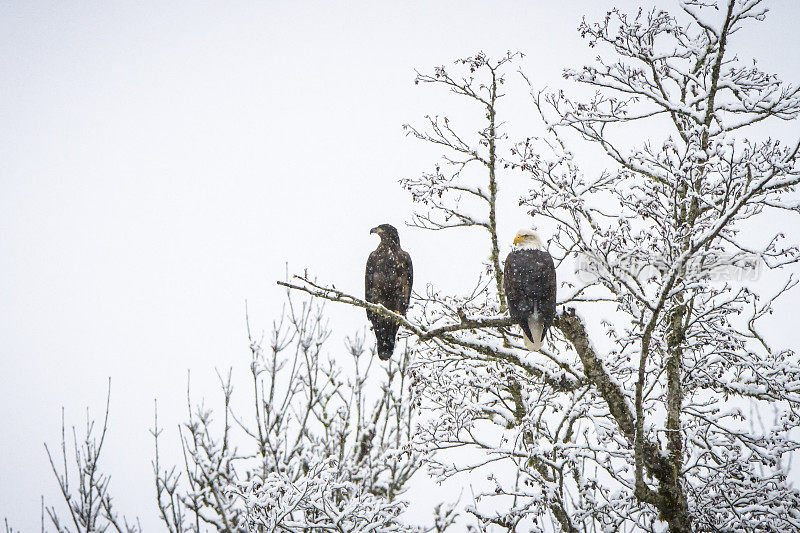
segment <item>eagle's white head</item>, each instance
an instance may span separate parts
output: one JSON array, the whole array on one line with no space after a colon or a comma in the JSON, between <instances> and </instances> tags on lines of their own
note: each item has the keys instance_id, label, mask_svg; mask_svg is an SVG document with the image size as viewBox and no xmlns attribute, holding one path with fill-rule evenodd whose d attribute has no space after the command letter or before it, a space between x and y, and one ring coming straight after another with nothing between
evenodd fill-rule
<instances>
[{"instance_id":1,"label":"eagle's white head","mask_svg":"<svg viewBox=\"0 0 800 533\"><path fill-rule=\"evenodd\" d=\"M518 249L545 249L538 234L534 230L523 228L518 231L513 242L514 246Z\"/></svg>"}]
</instances>

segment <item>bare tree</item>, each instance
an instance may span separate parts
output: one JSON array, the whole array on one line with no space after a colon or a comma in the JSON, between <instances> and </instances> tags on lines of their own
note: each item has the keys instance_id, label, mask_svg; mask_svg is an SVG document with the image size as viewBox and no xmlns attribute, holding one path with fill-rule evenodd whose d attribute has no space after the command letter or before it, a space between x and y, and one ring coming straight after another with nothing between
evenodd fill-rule
<instances>
[{"instance_id":1,"label":"bare tree","mask_svg":"<svg viewBox=\"0 0 800 533\"><path fill-rule=\"evenodd\" d=\"M113 507L110 491L110 476L103 473L99 466L100 458L108 426L111 387L109 379L107 399L102 428L98 437L95 433L95 423L87 408L85 433L82 439L78 439L76 428L72 425L73 449L71 460L74 465L74 474L77 478L70 484L70 460L68 460L66 429L63 407L61 430L61 457L57 464L58 457L52 454L46 443L45 448L49 461L68 511L68 517L64 519L59 518L59 513L55 506L43 506L53 526L59 532L67 533L71 531L89 533L95 532L116 531L120 533L133 533L142 532L138 520L130 522L125 517L120 517ZM44 532L44 515L41 528Z\"/></svg>"},{"instance_id":2,"label":"bare tree","mask_svg":"<svg viewBox=\"0 0 800 533\"><path fill-rule=\"evenodd\" d=\"M408 358L378 369L372 367L375 352L366 349L362 335L347 339L347 349L352 362L352 374L324 355L329 333L322 307L306 300L299 306L290 298L284 313L265 342L250 335L251 360L249 366L252 387L248 395L253 411L248 414L236 413L230 404L234 390L230 373L220 379L223 401L223 422L216 428L213 410L189 402L190 418L180 429L184 458L183 469L161 467L158 448L161 431L156 417L153 432L156 448L154 466L158 502L162 520L172 532L211 530L224 531L371 531L376 527L388 531L408 530L397 518L405 505L397 499L408 480L421 465L420 455L408 448L413 421L405 370ZM379 375L379 389L373 390L366 379L372 368L372 381Z\"/></svg>"},{"instance_id":3,"label":"bare tree","mask_svg":"<svg viewBox=\"0 0 800 533\"><path fill-rule=\"evenodd\" d=\"M567 127L602 148L619 167L588 185L565 161L557 165L529 159L547 194L532 196L527 203L534 213L559 221L559 230L551 246L564 255L579 254L590 257L598 277L584 287L612 296L618 304L618 326L609 332L616 343L603 362L605 368L619 368L607 381L630 384L634 392L612 417L633 452L634 471L612 476L670 525L670 531L689 531L693 529L796 530L798 495L786 482L782 459L799 446L789 434L797 424L798 396L792 384L800 370L793 351L772 349L758 330L756 322L770 311L775 299L797 283L791 276L777 295L763 301L741 275L747 261L775 270L800 260L797 247L784 245L782 233L765 232L751 244L745 230L771 209L798 211L791 197L799 181L797 139L787 146L774 139L757 140L742 137L748 126L769 118L792 120L800 113L800 92L750 64L744 64L728 51L730 38L748 22L762 20L767 11L763 1L730 0L719 3L685 1L681 20L657 9L629 16L613 10L602 23L583 23L579 29L591 44L608 44L616 59L565 73L567 77L599 89L594 98L586 102L573 101L562 94L546 96L536 103L555 112L554 132ZM618 131L639 124L660 124L663 140L625 146ZM766 406L776 410L775 422L757 431L743 424L745 409L763 410ZM573 340L587 335L577 317L562 321L561 330ZM606 199L604 209L579 192L586 187ZM659 268L640 270L641 259ZM604 398L611 405L615 393L611 387Z\"/></svg>"},{"instance_id":4,"label":"bare tree","mask_svg":"<svg viewBox=\"0 0 800 533\"><path fill-rule=\"evenodd\" d=\"M757 327L779 298L797 284L790 275L776 295L759 296L751 275L754 268L781 269L798 261L800 254L778 231L745 232L771 211L797 214L798 143L745 136L749 126L769 119L792 120L800 113L799 90L731 54L731 37L746 24L762 20L767 13L764 0L685 0L677 17L658 9L627 15L615 10L599 23L582 22L579 30L592 46L608 47L614 59L564 73L566 78L597 90L587 101L533 91L534 103L544 120L544 133L518 142L499 159L496 87L515 55L494 62L482 53L417 78L486 105L489 126L479 131L476 146L446 118L428 118L428 129L408 128L418 138L444 147L445 160L434 172L402 183L428 211L416 214L411 224L429 229L476 226L487 228L491 276L468 294L446 295L431 288L415 298L408 319L342 291L300 277L288 286L327 299L367 308L393 318L408 330L415 354L411 371L424 416L414 438L418 449L431 452L430 467L441 478L488 471L494 487L477 494L470 509L479 528L581 531L796 531L800 526L800 495L786 479L786 459L798 448L798 354L774 346ZM527 353L505 317L496 229L498 185L521 176L530 179L530 192L520 200L538 223L554 229L548 246L558 265L562 312L557 316L548 349ZM577 138L598 146L609 156L610 168L591 178L581 170L570 147ZM488 168L489 189L468 181L461 171L474 163ZM483 219L461 201L465 194L488 208L492 220ZM473 450L457 461L446 450ZM567 270L571 261L581 267L577 277ZM504 464L514 475L494 475Z\"/></svg>"}]
</instances>

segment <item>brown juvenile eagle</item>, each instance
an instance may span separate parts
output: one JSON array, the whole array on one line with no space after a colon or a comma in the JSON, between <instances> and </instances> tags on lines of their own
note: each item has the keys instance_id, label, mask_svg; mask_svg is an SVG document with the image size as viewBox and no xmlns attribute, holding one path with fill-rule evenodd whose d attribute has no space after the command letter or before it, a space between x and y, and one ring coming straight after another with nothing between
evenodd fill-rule
<instances>
[{"instance_id":1,"label":"brown juvenile eagle","mask_svg":"<svg viewBox=\"0 0 800 533\"><path fill-rule=\"evenodd\" d=\"M553 260L549 253L545 250L537 233L527 229L520 229L514 240L514 249L507 256L504 271L504 287L511 319L522 328L524 343L529 350L536 351L541 348L547 331L554 319L556 299L556 273Z\"/></svg>"},{"instance_id":2,"label":"brown juvenile eagle","mask_svg":"<svg viewBox=\"0 0 800 533\"><path fill-rule=\"evenodd\" d=\"M409 307L413 278L412 262L409 254L401 248L397 229L389 224L383 224L369 231L379 235L381 241L377 248L370 254L366 264L365 283L365 297L368 302L382 305L391 311L404 315ZM373 311L367 310L367 316L372 324L377 342L378 354L381 360L387 360L392 356L399 324L391 319Z\"/></svg>"}]
</instances>

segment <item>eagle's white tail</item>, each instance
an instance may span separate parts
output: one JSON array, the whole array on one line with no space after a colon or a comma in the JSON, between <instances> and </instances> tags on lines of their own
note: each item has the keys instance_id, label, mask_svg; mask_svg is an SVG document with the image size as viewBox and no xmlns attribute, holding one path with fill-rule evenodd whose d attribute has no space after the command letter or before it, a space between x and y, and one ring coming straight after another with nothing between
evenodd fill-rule
<instances>
[{"instance_id":1,"label":"eagle's white tail","mask_svg":"<svg viewBox=\"0 0 800 533\"><path fill-rule=\"evenodd\" d=\"M528 323L533 339L528 339L526 335L523 332L523 338L525 346L531 351L537 351L542 347L543 341L543 324L540 318L540 315L537 310L529 316Z\"/></svg>"}]
</instances>

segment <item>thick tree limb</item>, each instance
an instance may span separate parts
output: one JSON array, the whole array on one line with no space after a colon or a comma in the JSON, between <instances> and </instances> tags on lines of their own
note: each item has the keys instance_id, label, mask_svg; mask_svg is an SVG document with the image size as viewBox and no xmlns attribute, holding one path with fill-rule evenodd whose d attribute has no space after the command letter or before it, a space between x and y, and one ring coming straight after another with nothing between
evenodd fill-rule
<instances>
[{"instance_id":1,"label":"thick tree limb","mask_svg":"<svg viewBox=\"0 0 800 533\"><path fill-rule=\"evenodd\" d=\"M636 434L635 427L635 417L632 412L626 396L621 388L604 369L601 361L593 347L581 318L571 309L555 317L553 326L559 329L573 346L581 360L586 375L589 380L598 390L607 404L611 413L629 444L633 446ZM645 465L649 473L659 480L666 479L669 474L670 466L668 459L661 454L657 445L645 439L643 449Z\"/></svg>"}]
</instances>

